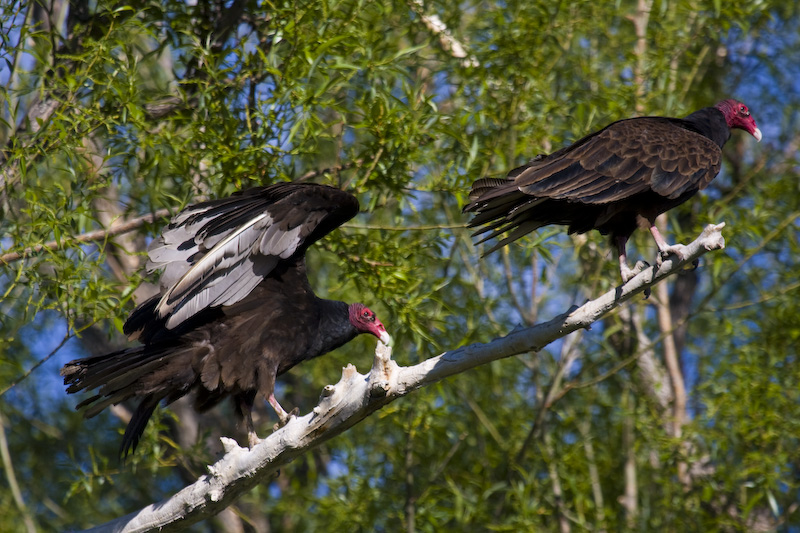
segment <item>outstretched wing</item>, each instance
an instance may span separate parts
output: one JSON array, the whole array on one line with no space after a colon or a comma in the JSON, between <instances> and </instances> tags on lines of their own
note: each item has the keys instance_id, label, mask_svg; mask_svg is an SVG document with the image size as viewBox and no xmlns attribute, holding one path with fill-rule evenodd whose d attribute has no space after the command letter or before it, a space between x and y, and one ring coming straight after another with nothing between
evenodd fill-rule
<instances>
[{"instance_id":1,"label":"outstretched wing","mask_svg":"<svg viewBox=\"0 0 800 533\"><path fill-rule=\"evenodd\" d=\"M536 197L592 204L604 204L629 198L637 194L650 190L666 198L675 199L687 192L704 189L720 170L721 151L719 146L708 138L683 126L682 120L657 117L640 117L616 122L562 150L511 172L521 193Z\"/></svg>"},{"instance_id":2,"label":"outstretched wing","mask_svg":"<svg viewBox=\"0 0 800 533\"><path fill-rule=\"evenodd\" d=\"M349 193L327 186L312 184L281 183L270 186L250 189L222 199L205 202L190 206L174 217L169 226L149 247L148 270L163 269L160 297L144 303L131 316L123 329L130 336L137 338L146 325L142 312L157 320L163 320L166 329L173 329L205 309L235 304L244 298L267 276L283 262L292 261L304 254L307 247L357 214L359 207L357 199Z\"/></svg>"}]
</instances>

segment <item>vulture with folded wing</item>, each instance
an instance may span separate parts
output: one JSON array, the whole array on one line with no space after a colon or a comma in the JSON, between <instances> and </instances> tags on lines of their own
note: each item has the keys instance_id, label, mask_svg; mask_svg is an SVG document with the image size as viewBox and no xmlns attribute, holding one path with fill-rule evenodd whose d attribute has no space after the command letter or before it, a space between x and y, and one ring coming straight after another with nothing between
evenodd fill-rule
<instances>
[{"instance_id":1,"label":"vulture with folded wing","mask_svg":"<svg viewBox=\"0 0 800 533\"><path fill-rule=\"evenodd\" d=\"M487 254L541 227L552 224L567 225L569 233L584 233L593 229L611 237L612 244L617 246L621 276L626 283L635 273L627 264L626 243L637 226L650 229L662 257L672 254L684 259L684 246L668 244L654 225L657 216L686 201L709 184L721 169L721 149L729 138L733 128L744 129L760 142L761 134L747 106L738 101L729 99L695 112L684 118L642 117L617 121L549 155L541 155L509 173L506 178L483 178L475 182L470 193L470 202L463 210L474 214L470 227L483 226L475 235L491 232L481 242L508 233Z\"/></svg>"}]
</instances>

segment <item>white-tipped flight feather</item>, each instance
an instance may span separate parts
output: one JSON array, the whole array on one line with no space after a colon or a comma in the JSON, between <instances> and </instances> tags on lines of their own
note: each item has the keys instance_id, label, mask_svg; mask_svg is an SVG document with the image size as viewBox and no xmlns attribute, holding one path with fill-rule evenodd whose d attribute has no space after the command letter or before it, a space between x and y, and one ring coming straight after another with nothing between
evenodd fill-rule
<instances>
[{"instance_id":1,"label":"white-tipped flight feather","mask_svg":"<svg viewBox=\"0 0 800 533\"><path fill-rule=\"evenodd\" d=\"M358 212L358 202L352 195L330 187L288 184L282 184L263 188L252 189L230 197L190 206L173 218L169 226L150 246L148 270L164 269L160 280L161 296L153 310L158 318L166 319L165 328L172 329L206 309L232 305L242 300L283 261L302 261L302 255L293 260L296 254Z\"/></svg>"},{"instance_id":2,"label":"white-tipped flight feather","mask_svg":"<svg viewBox=\"0 0 800 533\"><path fill-rule=\"evenodd\" d=\"M302 225L286 232L280 230L268 213L263 213L232 231L196 262L164 293L156 308L159 317L170 315L167 324L168 328L183 322L204 308L233 304L245 297L275 266L279 259L289 258L297 249L301 242L299 235ZM165 276L169 273L171 267L178 264L173 262L166 265ZM193 252L192 247L187 252Z\"/></svg>"}]
</instances>

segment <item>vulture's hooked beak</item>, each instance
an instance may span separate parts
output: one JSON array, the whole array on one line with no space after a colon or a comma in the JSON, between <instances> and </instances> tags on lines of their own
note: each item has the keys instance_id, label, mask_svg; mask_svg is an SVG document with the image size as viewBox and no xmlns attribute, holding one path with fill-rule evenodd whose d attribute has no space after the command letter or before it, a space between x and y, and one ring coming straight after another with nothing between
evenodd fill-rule
<instances>
[{"instance_id":1,"label":"vulture's hooked beak","mask_svg":"<svg viewBox=\"0 0 800 533\"><path fill-rule=\"evenodd\" d=\"M382 331L379 340L385 345L391 347L393 344L393 340L389 333L386 330Z\"/></svg>"}]
</instances>

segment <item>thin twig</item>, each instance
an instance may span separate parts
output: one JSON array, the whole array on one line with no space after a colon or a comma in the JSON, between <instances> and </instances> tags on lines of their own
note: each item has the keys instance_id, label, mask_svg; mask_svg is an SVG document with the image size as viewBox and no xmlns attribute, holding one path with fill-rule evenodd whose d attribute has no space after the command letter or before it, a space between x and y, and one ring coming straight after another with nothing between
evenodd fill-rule
<instances>
[{"instance_id":1,"label":"thin twig","mask_svg":"<svg viewBox=\"0 0 800 533\"><path fill-rule=\"evenodd\" d=\"M41 359L23 374L14 380L4 389L0 393L0 398L11 389L23 381L34 372L34 371L51 358L60 350L73 335L68 331L67 333L61 341L48 355Z\"/></svg>"},{"instance_id":2,"label":"thin twig","mask_svg":"<svg viewBox=\"0 0 800 533\"><path fill-rule=\"evenodd\" d=\"M353 224L346 223L341 227L353 229L369 230L392 231L397 231L401 232L410 231L429 231L443 229L465 229L465 224L435 224L411 226L393 226L375 225Z\"/></svg>"},{"instance_id":3,"label":"thin twig","mask_svg":"<svg viewBox=\"0 0 800 533\"><path fill-rule=\"evenodd\" d=\"M662 337L663 355L670 379L673 396L671 434L677 438L681 438L683 426L686 418L686 406L687 398L683 374L673 332L674 328L669 303L669 296L667 283L663 283L655 288L657 299L656 307L658 324ZM680 460L677 466L679 479L687 489L691 485L687 473L688 467L685 461ZM666 221L666 214L657 216L656 223L661 231L665 231Z\"/></svg>"},{"instance_id":4,"label":"thin twig","mask_svg":"<svg viewBox=\"0 0 800 533\"><path fill-rule=\"evenodd\" d=\"M554 500L556 513L556 517L558 521L560 533L571 533L571 527L567 517L568 513L565 502L557 465L561 463L561 459L555 456L552 440L550 433L544 433L543 438L543 448L545 452L545 460L551 483L551 488Z\"/></svg>"},{"instance_id":5,"label":"thin twig","mask_svg":"<svg viewBox=\"0 0 800 533\"><path fill-rule=\"evenodd\" d=\"M545 417L548 411L555 401L563 396L561 385L563 378L566 373L576 360L580 357L580 353L577 347L580 336L580 332L575 335L564 339L559 361L556 372L552 379L545 396L540 403L538 412L528 433L514 460L516 464L521 464L523 458L527 450L535 437L542 434L544 426Z\"/></svg>"},{"instance_id":6,"label":"thin twig","mask_svg":"<svg viewBox=\"0 0 800 533\"><path fill-rule=\"evenodd\" d=\"M19 486L14 471L13 464L8 446L5 430L7 424L4 416L0 412L0 453L10 490L15 503L22 516L26 528L29 533L36 533L36 527L29 510L27 509Z\"/></svg>"},{"instance_id":7,"label":"thin twig","mask_svg":"<svg viewBox=\"0 0 800 533\"><path fill-rule=\"evenodd\" d=\"M362 159L356 159L356 160L322 169L318 169L307 172L295 180L298 182L302 182L307 181L328 173L336 173L356 167L361 166L365 160Z\"/></svg>"},{"instance_id":8,"label":"thin twig","mask_svg":"<svg viewBox=\"0 0 800 533\"><path fill-rule=\"evenodd\" d=\"M10 115L9 130L6 134L7 138L11 140L16 132L17 124L17 117L13 114L17 108L19 85L19 81L21 77L19 70L19 66L25 53L23 42L26 37L24 29L19 32L19 40L14 58L10 67L10 77L8 85L9 89L9 100L7 105ZM30 21L33 13L35 2L30 2L27 7L23 23L21 28L26 28L30 27Z\"/></svg>"},{"instance_id":9,"label":"thin twig","mask_svg":"<svg viewBox=\"0 0 800 533\"><path fill-rule=\"evenodd\" d=\"M517 292L514 286L515 277L513 271L510 260L510 253L508 247L503 247L502 252L503 269L504 277L508 291L508 296L511 300L512 304L527 325L529 325L533 323L532 317L528 313L523 302L517 297Z\"/></svg>"},{"instance_id":10,"label":"thin twig","mask_svg":"<svg viewBox=\"0 0 800 533\"><path fill-rule=\"evenodd\" d=\"M593 446L592 441L591 417L588 416L579 418L578 429L581 434L585 454L588 468L594 503L595 503L596 523L600 532L605 532L605 506L601 483Z\"/></svg>"},{"instance_id":11,"label":"thin twig","mask_svg":"<svg viewBox=\"0 0 800 533\"><path fill-rule=\"evenodd\" d=\"M128 221L114 224L109 228L100 229L92 231L61 241L52 241L27 248L21 252L8 252L0 256L0 264L6 265L45 250L54 250L59 249L69 242L86 243L84 242L102 241L109 237L111 237L132 231L144 225L165 217L171 213L171 210L164 208Z\"/></svg>"},{"instance_id":12,"label":"thin twig","mask_svg":"<svg viewBox=\"0 0 800 533\"><path fill-rule=\"evenodd\" d=\"M381 146L375 154L372 159L370 166L364 174L365 178L369 177L377 166L380 159L384 152L384 146ZM354 175L347 180L342 188L347 189L355 178ZM363 162L363 159L360 159L359 162ZM360 168L361 163L357 164Z\"/></svg>"},{"instance_id":13,"label":"thin twig","mask_svg":"<svg viewBox=\"0 0 800 533\"><path fill-rule=\"evenodd\" d=\"M797 281L782 288L776 292L766 294L757 299L742 302L721 307L716 310L721 311L730 311L737 310L752 306L761 304L778 297L784 296L789 293L800 288L800 281Z\"/></svg>"},{"instance_id":14,"label":"thin twig","mask_svg":"<svg viewBox=\"0 0 800 533\"><path fill-rule=\"evenodd\" d=\"M625 458L624 467L624 493L618 498L625 510L626 524L629 530L635 530L638 511L638 486L635 441L635 423L633 416L635 405L630 405L636 400L632 393L626 389L621 396L622 408L624 413L622 443L622 452Z\"/></svg>"},{"instance_id":15,"label":"thin twig","mask_svg":"<svg viewBox=\"0 0 800 533\"><path fill-rule=\"evenodd\" d=\"M406 524L406 533L415 533L416 497L414 493L413 452L413 430L409 430L406 435L405 454L405 479L406 499L404 507L404 512Z\"/></svg>"},{"instance_id":16,"label":"thin twig","mask_svg":"<svg viewBox=\"0 0 800 533\"><path fill-rule=\"evenodd\" d=\"M696 307L698 314L705 307L718 292L723 287L742 269L744 265L754 257L773 240L779 236L786 228L795 222L800 216L800 211L795 211L786 217L764 237L763 237L755 247L748 251L746 255L739 260L734 268L726 271L725 277L720 280L717 286L711 289ZM688 318L684 321L688 321L689 317Z\"/></svg>"}]
</instances>

